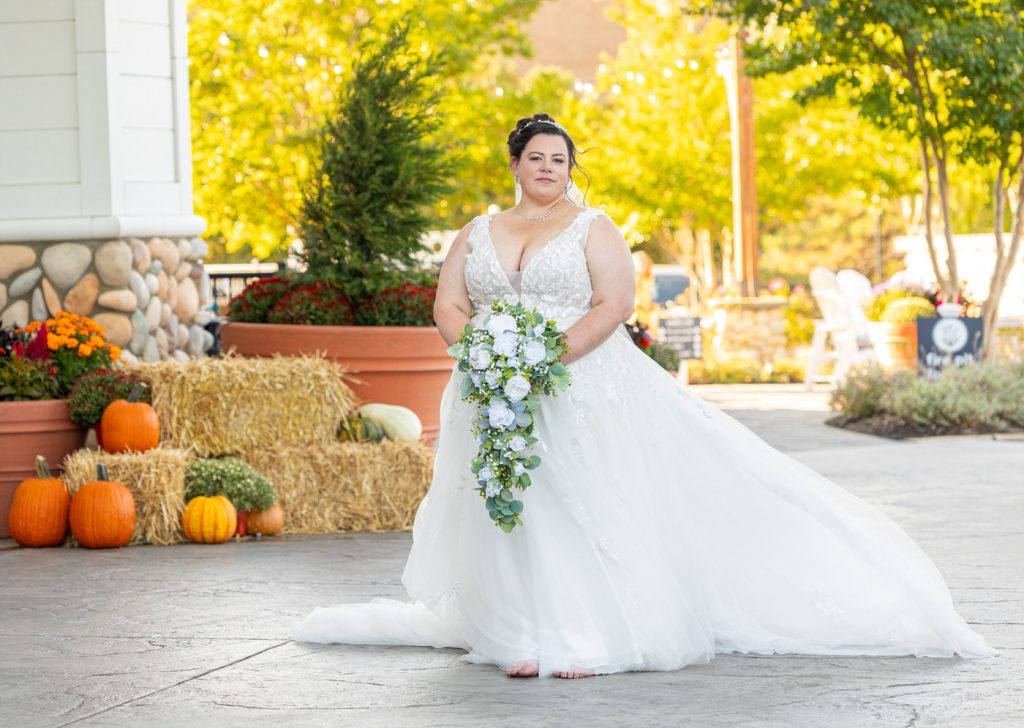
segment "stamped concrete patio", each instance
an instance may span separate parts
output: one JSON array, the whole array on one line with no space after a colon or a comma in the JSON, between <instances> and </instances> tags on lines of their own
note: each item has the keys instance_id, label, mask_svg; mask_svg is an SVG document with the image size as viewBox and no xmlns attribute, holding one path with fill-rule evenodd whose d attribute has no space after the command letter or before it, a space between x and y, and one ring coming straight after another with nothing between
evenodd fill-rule
<instances>
[{"instance_id":1,"label":"stamped concrete patio","mask_svg":"<svg viewBox=\"0 0 1024 728\"><path fill-rule=\"evenodd\" d=\"M932 659L720 656L712 664L671 673L635 673L581 680L509 680L493 668L462 663L457 650L305 645L288 640L289 626L314 606L403 594L399 578L410 541L409 534L342 534L209 546L140 547L109 551L74 549L24 550L0 540L0 726L192 726L196 725L377 726L605 725L784 726L1024 726L1024 442L1013 438L944 438L896 443L825 427L825 394L788 386L695 387L775 445L886 511L918 541L944 574L960 611L1002 654L997 658L973 661Z\"/></svg>"}]
</instances>

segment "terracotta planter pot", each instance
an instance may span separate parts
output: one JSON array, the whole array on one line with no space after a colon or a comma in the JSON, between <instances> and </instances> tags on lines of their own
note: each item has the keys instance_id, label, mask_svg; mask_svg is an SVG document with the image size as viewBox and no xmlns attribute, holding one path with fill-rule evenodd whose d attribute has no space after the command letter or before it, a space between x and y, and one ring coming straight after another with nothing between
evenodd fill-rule
<instances>
[{"instance_id":1,"label":"terracotta planter pot","mask_svg":"<svg viewBox=\"0 0 1024 728\"><path fill-rule=\"evenodd\" d=\"M916 323L869 322L869 336L878 358L879 367L888 372L899 371L917 372L917 338Z\"/></svg>"},{"instance_id":2,"label":"terracotta planter pot","mask_svg":"<svg viewBox=\"0 0 1024 728\"><path fill-rule=\"evenodd\" d=\"M24 402L0 402L0 538L9 538L8 517L15 490L22 480L35 475L35 456L40 455L46 458L55 476L60 477L62 463L67 454L84 446L87 429L69 421L67 400L44 400Z\"/></svg>"},{"instance_id":3,"label":"terracotta planter pot","mask_svg":"<svg viewBox=\"0 0 1024 728\"><path fill-rule=\"evenodd\" d=\"M441 394L451 375L453 360L447 353L447 346L435 327L391 327L317 326L235 323L229 322L220 329L224 349L234 348L240 355L264 357L322 351L328 358L345 366L355 378L348 382L358 398L365 402L375 402L405 406L414 411L423 423L425 441L433 445L438 433Z\"/></svg>"}]
</instances>

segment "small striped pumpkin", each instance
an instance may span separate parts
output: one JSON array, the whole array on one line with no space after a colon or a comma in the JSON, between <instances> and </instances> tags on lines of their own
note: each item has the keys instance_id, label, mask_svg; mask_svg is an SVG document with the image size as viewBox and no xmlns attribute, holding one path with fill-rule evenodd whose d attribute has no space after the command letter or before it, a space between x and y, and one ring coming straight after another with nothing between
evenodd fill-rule
<instances>
[{"instance_id":1,"label":"small striped pumpkin","mask_svg":"<svg viewBox=\"0 0 1024 728\"><path fill-rule=\"evenodd\" d=\"M228 541L235 535L237 526L237 514L235 508L228 498L222 495L211 496L199 496L192 498L188 503L182 515L182 529L189 540L196 543L222 543Z\"/></svg>"}]
</instances>

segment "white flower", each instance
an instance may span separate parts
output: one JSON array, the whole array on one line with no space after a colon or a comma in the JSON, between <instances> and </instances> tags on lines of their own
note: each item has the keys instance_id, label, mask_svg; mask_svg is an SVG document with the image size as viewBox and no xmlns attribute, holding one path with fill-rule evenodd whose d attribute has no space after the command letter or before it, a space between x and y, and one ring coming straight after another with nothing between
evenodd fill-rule
<instances>
[{"instance_id":1,"label":"white flower","mask_svg":"<svg viewBox=\"0 0 1024 728\"><path fill-rule=\"evenodd\" d=\"M481 377L480 373L476 371L471 371L469 375L475 387L479 389L481 381Z\"/></svg>"},{"instance_id":2,"label":"white flower","mask_svg":"<svg viewBox=\"0 0 1024 728\"><path fill-rule=\"evenodd\" d=\"M517 402L521 400L529 394L531 387L530 383L522 374L516 374L509 379L502 389L511 402Z\"/></svg>"},{"instance_id":3,"label":"white flower","mask_svg":"<svg viewBox=\"0 0 1024 728\"><path fill-rule=\"evenodd\" d=\"M488 370L484 376L484 380L491 389L499 388L501 376L499 372L492 370Z\"/></svg>"},{"instance_id":4,"label":"white flower","mask_svg":"<svg viewBox=\"0 0 1024 728\"><path fill-rule=\"evenodd\" d=\"M498 495L502 489L501 485L496 482L488 482L485 487L485 495L489 497L494 497Z\"/></svg>"},{"instance_id":5,"label":"white flower","mask_svg":"<svg viewBox=\"0 0 1024 728\"><path fill-rule=\"evenodd\" d=\"M516 476L520 476L526 472L526 468L519 462L515 462L513 466L513 472Z\"/></svg>"},{"instance_id":6,"label":"white flower","mask_svg":"<svg viewBox=\"0 0 1024 728\"><path fill-rule=\"evenodd\" d=\"M524 355L526 364L532 366L544 360L546 356L546 349L544 344L540 341L528 341L524 347Z\"/></svg>"},{"instance_id":7,"label":"white flower","mask_svg":"<svg viewBox=\"0 0 1024 728\"><path fill-rule=\"evenodd\" d=\"M481 370L485 369L491 364L491 353L486 349L480 346L475 346L470 349L469 356L469 363L474 369Z\"/></svg>"},{"instance_id":8,"label":"white flower","mask_svg":"<svg viewBox=\"0 0 1024 728\"><path fill-rule=\"evenodd\" d=\"M506 428L510 426L515 422L516 416L514 412L510 409L504 401L499 401L488 408L488 419L492 428Z\"/></svg>"},{"instance_id":9,"label":"white flower","mask_svg":"<svg viewBox=\"0 0 1024 728\"><path fill-rule=\"evenodd\" d=\"M523 451L527 445L526 439L520 435L515 435L510 439L508 447L513 451L518 452Z\"/></svg>"},{"instance_id":10,"label":"white flower","mask_svg":"<svg viewBox=\"0 0 1024 728\"><path fill-rule=\"evenodd\" d=\"M479 480L489 481L493 479L493 474L490 468L486 465L478 471L477 476Z\"/></svg>"},{"instance_id":11,"label":"white flower","mask_svg":"<svg viewBox=\"0 0 1024 728\"><path fill-rule=\"evenodd\" d=\"M504 331L495 336L493 347L495 353L502 356L510 357L515 356L521 339L521 336L516 331Z\"/></svg>"},{"instance_id":12,"label":"white flower","mask_svg":"<svg viewBox=\"0 0 1024 728\"><path fill-rule=\"evenodd\" d=\"M512 315L505 313L494 314L489 317L485 325L486 330L495 338L500 334L507 331L515 331L518 327L515 319Z\"/></svg>"}]
</instances>

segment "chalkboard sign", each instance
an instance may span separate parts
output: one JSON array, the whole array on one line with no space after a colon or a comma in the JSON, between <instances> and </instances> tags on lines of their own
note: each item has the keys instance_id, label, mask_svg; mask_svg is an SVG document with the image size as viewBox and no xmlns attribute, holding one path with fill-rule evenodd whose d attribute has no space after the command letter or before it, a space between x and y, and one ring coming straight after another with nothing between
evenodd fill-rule
<instances>
[{"instance_id":1,"label":"chalkboard sign","mask_svg":"<svg viewBox=\"0 0 1024 728\"><path fill-rule=\"evenodd\" d=\"M982 359L983 334L983 320L974 316L960 318L917 318L918 364L918 373L930 380L938 379L945 367L961 367Z\"/></svg>"},{"instance_id":2,"label":"chalkboard sign","mask_svg":"<svg viewBox=\"0 0 1024 728\"><path fill-rule=\"evenodd\" d=\"M678 353L681 359L702 359L702 343L700 318L684 316L671 316L659 319L660 340L668 345Z\"/></svg>"}]
</instances>

